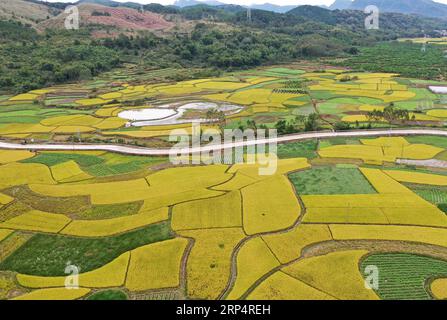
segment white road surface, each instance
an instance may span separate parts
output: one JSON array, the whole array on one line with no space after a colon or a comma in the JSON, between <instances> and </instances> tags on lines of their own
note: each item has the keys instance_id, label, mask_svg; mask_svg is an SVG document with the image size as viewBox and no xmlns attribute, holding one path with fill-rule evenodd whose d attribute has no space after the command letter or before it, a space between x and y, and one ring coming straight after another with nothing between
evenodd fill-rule
<instances>
[{"instance_id":1,"label":"white road surface","mask_svg":"<svg viewBox=\"0 0 447 320\"><path fill-rule=\"evenodd\" d=\"M148 148L130 146L107 144L18 144L6 142L0 142L0 149L21 150L46 151L106 151L126 154L148 156L166 156L179 153L179 152L193 154L218 150L222 150L237 147L249 146L276 143L281 143L306 140L319 138L318 139L342 137L369 137L392 136L422 135L439 136L443 136L447 137L447 131L436 129L398 129L394 130L367 130L334 132L316 132L302 133L284 136L273 139L262 139L229 143L225 144L215 144L198 147L192 147L183 149L177 148L168 149Z\"/></svg>"}]
</instances>

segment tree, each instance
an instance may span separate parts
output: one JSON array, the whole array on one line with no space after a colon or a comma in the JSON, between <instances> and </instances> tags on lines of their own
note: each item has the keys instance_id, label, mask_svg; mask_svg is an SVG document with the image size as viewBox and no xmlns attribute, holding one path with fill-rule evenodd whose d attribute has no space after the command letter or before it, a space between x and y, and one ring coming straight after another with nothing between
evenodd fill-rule
<instances>
[{"instance_id":1,"label":"tree","mask_svg":"<svg viewBox=\"0 0 447 320\"><path fill-rule=\"evenodd\" d=\"M215 108L214 108L207 111L206 116L207 122L212 123L218 125L219 128L221 132L223 132L225 128L226 124L226 117L225 113Z\"/></svg>"},{"instance_id":2,"label":"tree","mask_svg":"<svg viewBox=\"0 0 447 320\"><path fill-rule=\"evenodd\" d=\"M317 131L319 128L319 116L317 113L313 113L309 115L308 115L306 120L305 123L305 131Z\"/></svg>"}]
</instances>

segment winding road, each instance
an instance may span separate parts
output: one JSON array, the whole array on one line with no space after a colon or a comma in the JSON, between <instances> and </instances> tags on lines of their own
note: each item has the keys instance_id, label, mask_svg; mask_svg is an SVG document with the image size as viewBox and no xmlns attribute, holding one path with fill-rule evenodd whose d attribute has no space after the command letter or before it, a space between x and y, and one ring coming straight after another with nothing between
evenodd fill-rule
<instances>
[{"instance_id":1,"label":"winding road","mask_svg":"<svg viewBox=\"0 0 447 320\"><path fill-rule=\"evenodd\" d=\"M211 144L199 147L179 148L149 148L109 144L21 144L5 142L0 142L0 149L21 150L50 151L105 151L125 154L147 156L167 156L181 152L184 154L196 154L202 152L206 152L229 149L231 148L258 145L264 145L276 143L282 143L306 140L311 139L319 139L343 137L368 137L391 136L426 135L447 137L447 131L439 129L399 129L391 130L364 130L336 132L327 131L317 132L301 133L274 138L260 139L220 144Z\"/></svg>"}]
</instances>

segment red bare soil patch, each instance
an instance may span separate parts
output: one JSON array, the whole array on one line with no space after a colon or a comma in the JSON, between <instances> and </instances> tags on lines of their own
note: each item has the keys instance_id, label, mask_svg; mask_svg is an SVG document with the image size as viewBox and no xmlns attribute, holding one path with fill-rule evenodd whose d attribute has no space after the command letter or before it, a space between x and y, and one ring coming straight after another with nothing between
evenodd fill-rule
<instances>
[{"instance_id":1,"label":"red bare soil patch","mask_svg":"<svg viewBox=\"0 0 447 320\"><path fill-rule=\"evenodd\" d=\"M164 29L172 26L172 24L164 19L159 15L149 12L144 12L142 13L129 8L111 8L103 7L97 10L97 11L109 14L111 16L92 16L90 11L88 16L84 15L82 11L81 17L86 19L90 24L98 24L114 26L121 29L143 30L150 29L155 30Z\"/></svg>"},{"instance_id":2,"label":"red bare soil patch","mask_svg":"<svg viewBox=\"0 0 447 320\"><path fill-rule=\"evenodd\" d=\"M164 19L161 15L150 12L140 12L134 9L117 7L118 8L113 8L99 5L89 4L82 4L77 6L80 14L80 26L91 25L100 25L112 27L121 30L131 31L148 30L161 30L171 28L174 24ZM61 13L60 15L39 24L40 29L55 27L64 28L64 23L68 15L65 13ZM110 36L111 29L108 33L101 32L96 36L103 37Z\"/></svg>"}]
</instances>

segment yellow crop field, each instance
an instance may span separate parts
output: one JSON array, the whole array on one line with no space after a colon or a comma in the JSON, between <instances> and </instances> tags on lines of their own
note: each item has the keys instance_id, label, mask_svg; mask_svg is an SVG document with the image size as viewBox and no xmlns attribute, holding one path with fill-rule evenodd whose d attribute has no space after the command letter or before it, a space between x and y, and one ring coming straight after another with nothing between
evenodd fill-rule
<instances>
[{"instance_id":1,"label":"yellow crop field","mask_svg":"<svg viewBox=\"0 0 447 320\"><path fill-rule=\"evenodd\" d=\"M262 104L269 103L271 94L272 94L272 90L268 89L247 89L249 90L239 91L229 96L228 101L234 103L245 105L249 105L257 103Z\"/></svg>"},{"instance_id":2,"label":"yellow crop field","mask_svg":"<svg viewBox=\"0 0 447 320\"><path fill-rule=\"evenodd\" d=\"M54 178L55 179L60 182L74 177L79 178L78 180L83 180L91 178L91 176L84 172L79 166L76 162L71 160L67 162L55 165L51 167L50 167L52 174Z\"/></svg>"},{"instance_id":3,"label":"yellow crop field","mask_svg":"<svg viewBox=\"0 0 447 320\"><path fill-rule=\"evenodd\" d=\"M393 170L385 170L384 173L397 181L401 182L418 184L431 185L443 186L447 186L447 176L441 175L431 174L416 172L409 171Z\"/></svg>"},{"instance_id":4,"label":"yellow crop field","mask_svg":"<svg viewBox=\"0 0 447 320\"><path fill-rule=\"evenodd\" d=\"M75 102L80 105L83 106L87 107L91 106L102 105L106 104L112 101L113 100L106 100L98 98L94 98L90 99L84 99L76 100Z\"/></svg>"},{"instance_id":5,"label":"yellow crop field","mask_svg":"<svg viewBox=\"0 0 447 320\"><path fill-rule=\"evenodd\" d=\"M251 293L247 297L248 300L334 300L334 298L288 275L281 271L278 271L269 277L264 281Z\"/></svg>"},{"instance_id":6,"label":"yellow crop field","mask_svg":"<svg viewBox=\"0 0 447 320\"><path fill-rule=\"evenodd\" d=\"M94 125L95 128L103 130L112 129L117 129L122 127L128 122L124 119L122 119L118 117L113 117L102 120L101 122L100 122Z\"/></svg>"},{"instance_id":7,"label":"yellow crop field","mask_svg":"<svg viewBox=\"0 0 447 320\"><path fill-rule=\"evenodd\" d=\"M105 107L98 109L95 113L95 115L102 117L110 117L115 115L113 114L117 111L121 111L121 108L117 107Z\"/></svg>"},{"instance_id":8,"label":"yellow crop field","mask_svg":"<svg viewBox=\"0 0 447 320\"><path fill-rule=\"evenodd\" d=\"M428 117L429 116L440 118L447 118L447 109L438 109L434 110L429 110L427 113Z\"/></svg>"},{"instance_id":9,"label":"yellow crop field","mask_svg":"<svg viewBox=\"0 0 447 320\"><path fill-rule=\"evenodd\" d=\"M56 185L38 184L33 183L29 185L30 189L37 193L44 195L56 197L64 197L84 195L87 196L91 196L91 200L93 204L103 204L126 203L143 200L150 197L152 193L150 188L145 179L132 180L115 182L84 184Z\"/></svg>"},{"instance_id":10,"label":"yellow crop field","mask_svg":"<svg viewBox=\"0 0 447 320\"><path fill-rule=\"evenodd\" d=\"M0 135L3 137L8 138L13 138L24 139L30 136L31 135L30 133L26 133L20 134L22 133L12 134L2 134L0 131Z\"/></svg>"},{"instance_id":11,"label":"yellow crop field","mask_svg":"<svg viewBox=\"0 0 447 320\"><path fill-rule=\"evenodd\" d=\"M382 148L376 146L360 145L337 145L323 148L318 151L319 155L324 158L335 158L356 159L360 159L364 161L370 161L370 160L382 162L383 161L387 161L394 162L396 158L390 157L386 157L383 153Z\"/></svg>"},{"instance_id":12,"label":"yellow crop field","mask_svg":"<svg viewBox=\"0 0 447 320\"><path fill-rule=\"evenodd\" d=\"M13 150L0 150L0 164L4 164L13 162L17 162L23 160L33 157L35 153L29 151Z\"/></svg>"},{"instance_id":13,"label":"yellow crop field","mask_svg":"<svg viewBox=\"0 0 447 320\"><path fill-rule=\"evenodd\" d=\"M370 194L366 195L304 195L301 197L306 208L426 208L429 206L428 202L413 194Z\"/></svg>"},{"instance_id":14,"label":"yellow crop field","mask_svg":"<svg viewBox=\"0 0 447 320\"><path fill-rule=\"evenodd\" d=\"M173 208L172 219L172 226L173 230L201 229L214 228L242 227L242 199L239 191L234 191L220 197L200 200L179 204Z\"/></svg>"},{"instance_id":15,"label":"yellow crop field","mask_svg":"<svg viewBox=\"0 0 447 320\"><path fill-rule=\"evenodd\" d=\"M251 77L253 78L248 78L247 81L252 84L259 84L265 82L271 81L278 80L278 78L270 77Z\"/></svg>"},{"instance_id":16,"label":"yellow crop field","mask_svg":"<svg viewBox=\"0 0 447 320\"><path fill-rule=\"evenodd\" d=\"M232 175L226 172L229 166L223 165L211 165L209 166L183 167L179 167L161 171L159 171L147 177L147 180L152 187L157 188L156 196L173 193L179 191L194 190L200 188L205 188L220 184L231 179ZM175 185L172 185L172 181L176 181Z\"/></svg>"},{"instance_id":17,"label":"yellow crop field","mask_svg":"<svg viewBox=\"0 0 447 320\"><path fill-rule=\"evenodd\" d=\"M50 170L47 166L40 164L30 164L14 163L10 163L5 165L0 166L0 189L4 189L9 187L34 183L38 183L50 185L57 183L53 180Z\"/></svg>"},{"instance_id":18,"label":"yellow crop field","mask_svg":"<svg viewBox=\"0 0 447 320\"><path fill-rule=\"evenodd\" d=\"M0 229L0 242L5 239L11 234L15 231L12 230L4 229Z\"/></svg>"},{"instance_id":19,"label":"yellow crop field","mask_svg":"<svg viewBox=\"0 0 447 320\"><path fill-rule=\"evenodd\" d=\"M302 249L312 244L332 240L332 238L328 226L324 225L318 225L300 224L298 227L288 232L269 235L262 236L262 238L281 263L284 264L288 263L300 257Z\"/></svg>"},{"instance_id":20,"label":"yellow crop field","mask_svg":"<svg viewBox=\"0 0 447 320\"><path fill-rule=\"evenodd\" d=\"M404 186L393 179L388 175L378 169L360 168L361 173L365 176L378 193L385 194L404 194L415 195L412 191Z\"/></svg>"},{"instance_id":21,"label":"yellow crop field","mask_svg":"<svg viewBox=\"0 0 447 320\"><path fill-rule=\"evenodd\" d=\"M210 81L206 82L202 82L195 84L196 87L201 89L208 90L228 90L230 91L240 89L251 85L249 84L251 83L228 82L222 81Z\"/></svg>"},{"instance_id":22,"label":"yellow crop field","mask_svg":"<svg viewBox=\"0 0 447 320\"><path fill-rule=\"evenodd\" d=\"M280 265L279 262L262 239L260 238L253 238L244 244L237 255L237 277L233 287L227 298L227 299L232 300L238 299L259 279L271 270ZM256 263L252 262L256 261Z\"/></svg>"},{"instance_id":23,"label":"yellow crop field","mask_svg":"<svg viewBox=\"0 0 447 320\"><path fill-rule=\"evenodd\" d=\"M200 92L204 90L201 89L191 85L174 85L170 86L158 87L156 89L159 93L171 95L183 95Z\"/></svg>"},{"instance_id":24,"label":"yellow crop field","mask_svg":"<svg viewBox=\"0 0 447 320\"><path fill-rule=\"evenodd\" d=\"M269 98L271 103L277 103L281 104L285 101L286 101L290 99L298 97L303 96L302 94L281 93L278 93L272 92Z\"/></svg>"},{"instance_id":25,"label":"yellow crop field","mask_svg":"<svg viewBox=\"0 0 447 320\"><path fill-rule=\"evenodd\" d=\"M342 208L308 208L304 217L303 222L310 223L360 223L387 224L389 223L386 216L380 208L360 208L344 207Z\"/></svg>"},{"instance_id":26,"label":"yellow crop field","mask_svg":"<svg viewBox=\"0 0 447 320\"><path fill-rule=\"evenodd\" d=\"M371 112L375 110L383 111L385 107L384 106L370 105L363 105L358 108L359 111L370 112Z\"/></svg>"},{"instance_id":27,"label":"yellow crop field","mask_svg":"<svg viewBox=\"0 0 447 320\"><path fill-rule=\"evenodd\" d=\"M187 289L188 295L193 299L217 299L219 295L225 288L230 276L230 269L231 255L237 244L245 238L246 236L241 228L227 228L223 229L194 230L178 232L182 236L192 238L195 240L193 248L188 257L187 266Z\"/></svg>"},{"instance_id":28,"label":"yellow crop field","mask_svg":"<svg viewBox=\"0 0 447 320\"><path fill-rule=\"evenodd\" d=\"M415 225L424 226L443 227L447 227L447 217L444 212L443 212L436 207L428 203L426 207L413 208L409 206L404 208L382 208L383 213L385 214L390 224L399 225Z\"/></svg>"},{"instance_id":29,"label":"yellow crop field","mask_svg":"<svg viewBox=\"0 0 447 320\"><path fill-rule=\"evenodd\" d=\"M224 194L223 192L215 191L203 188L198 188L194 190L172 190L172 193L168 193L160 194L160 196L151 193L151 198L147 197L144 201L144 206L143 204L142 210L151 210L162 207L165 207L189 201L211 198L221 196ZM160 189L156 189L162 192L167 192Z\"/></svg>"},{"instance_id":30,"label":"yellow crop field","mask_svg":"<svg viewBox=\"0 0 447 320\"><path fill-rule=\"evenodd\" d=\"M288 179L283 176L277 176L246 187L242 189L243 203L243 217L244 229L249 235L265 232L282 230L292 226L297 220L301 213L301 209L296 196ZM260 193L264 196L259 197Z\"/></svg>"},{"instance_id":31,"label":"yellow crop field","mask_svg":"<svg viewBox=\"0 0 447 320\"><path fill-rule=\"evenodd\" d=\"M253 113L268 113L270 109L269 105L253 105L251 109Z\"/></svg>"},{"instance_id":32,"label":"yellow crop field","mask_svg":"<svg viewBox=\"0 0 447 320\"><path fill-rule=\"evenodd\" d=\"M305 105L309 103L310 102L303 101L287 100L283 102L284 105L291 106L295 106L297 107Z\"/></svg>"},{"instance_id":33,"label":"yellow crop field","mask_svg":"<svg viewBox=\"0 0 447 320\"><path fill-rule=\"evenodd\" d=\"M258 181L256 179L247 176L242 173L236 173L234 177L231 180L217 186L216 186L212 188L216 190L229 191L239 190L244 187L254 183Z\"/></svg>"},{"instance_id":34,"label":"yellow crop field","mask_svg":"<svg viewBox=\"0 0 447 320\"><path fill-rule=\"evenodd\" d=\"M117 99L123 98L122 97L122 93L118 92L111 92L109 93L103 94L99 96L102 100Z\"/></svg>"},{"instance_id":35,"label":"yellow crop field","mask_svg":"<svg viewBox=\"0 0 447 320\"><path fill-rule=\"evenodd\" d=\"M88 115L69 115L67 116L61 116L49 118L42 120L41 123L42 125L51 126L93 126L99 123L104 120L99 118L98 118Z\"/></svg>"},{"instance_id":36,"label":"yellow crop field","mask_svg":"<svg viewBox=\"0 0 447 320\"><path fill-rule=\"evenodd\" d=\"M91 132L95 131L95 129L90 127L82 126L60 126L53 130L52 131L53 133L64 134L83 133Z\"/></svg>"},{"instance_id":37,"label":"yellow crop field","mask_svg":"<svg viewBox=\"0 0 447 320\"><path fill-rule=\"evenodd\" d=\"M142 291L154 289L169 288L174 288L180 286L180 266L182 258L188 242L186 239L179 238L171 240L165 241L149 245L131 251L131 256L125 287L132 291Z\"/></svg>"},{"instance_id":38,"label":"yellow crop field","mask_svg":"<svg viewBox=\"0 0 447 320\"><path fill-rule=\"evenodd\" d=\"M334 240L358 240L362 239L369 240L383 240L404 241L424 243L447 247L447 229L441 228L436 228L413 226L407 226L363 225L343 225L331 225L329 226L333 236Z\"/></svg>"},{"instance_id":39,"label":"yellow crop field","mask_svg":"<svg viewBox=\"0 0 447 320\"><path fill-rule=\"evenodd\" d=\"M25 94L20 94L13 97L8 100L11 101L32 101L38 98L40 96L36 94L27 93L23 93Z\"/></svg>"},{"instance_id":40,"label":"yellow crop field","mask_svg":"<svg viewBox=\"0 0 447 320\"><path fill-rule=\"evenodd\" d=\"M361 139L361 143L365 145L377 146L382 147L402 147L410 145L410 144L405 138L401 137L379 137L381 138L371 139Z\"/></svg>"},{"instance_id":41,"label":"yellow crop field","mask_svg":"<svg viewBox=\"0 0 447 320\"><path fill-rule=\"evenodd\" d=\"M51 89L39 89L37 90L33 90L28 93L33 94L41 95L53 92L55 90Z\"/></svg>"},{"instance_id":42,"label":"yellow crop field","mask_svg":"<svg viewBox=\"0 0 447 320\"><path fill-rule=\"evenodd\" d=\"M40 231L44 232L57 233L67 225L71 220L67 217L65 215L48 213L36 210L32 210L18 216L1 223L0 224L0 228L5 228L10 229L32 231Z\"/></svg>"},{"instance_id":43,"label":"yellow crop field","mask_svg":"<svg viewBox=\"0 0 447 320\"><path fill-rule=\"evenodd\" d=\"M9 196L1 193L0 194L0 204L3 205L7 204L13 201L15 199Z\"/></svg>"},{"instance_id":44,"label":"yellow crop field","mask_svg":"<svg viewBox=\"0 0 447 320\"><path fill-rule=\"evenodd\" d=\"M432 282L430 286L430 290L433 295L436 299L443 300L447 299L447 280L446 278L442 278L440 279L436 279Z\"/></svg>"},{"instance_id":45,"label":"yellow crop field","mask_svg":"<svg viewBox=\"0 0 447 320\"><path fill-rule=\"evenodd\" d=\"M98 237L109 236L126 232L148 225L167 220L169 216L168 208L162 208L154 210L142 212L134 215L102 220L74 220L66 227L61 232L61 234L84 237Z\"/></svg>"},{"instance_id":46,"label":"yellow crop field","mask_svg":"<svg viewBox=\"0 0 447 320\"><path fill-rule=\"evenodd\" d=\"M109 136L113 135L124 136L135 138L147 138L169 136L172 132L171 130L151 131L140 130L136 131L123 131L107 132L103 132L103 135Z\"/></svg>"},{"instance_id":47,"label":"yellow crop field","mask_svg":"<svg viewBox=\"0 0 447 320\"><path fill-rule=\"evenodd\" d=\"M310 164L306 158L279 159L275 158L274 159L270 158L273 161L277 161L277 167L275 175L283 175L288 173L305 169L310 168ZM232 174L236 173L240 173L253 179L258 180L268 179L272 177L271 175L260 175L260 168L267 168L259 163L253 164L249 164L246 163L242 164L235 164L227 171Z\"/></svg>"},{"instance_id":48,"label":"yellow crop field","mask_svg":"<svg viewBox=\"0 0 447 320\"><path fill-rule=\"evenodd\" d=\"M42 126L44 125L38 124L19 124L13 123L15 124L10 124L0 127L0 134L13 134L28 133L26 134L33 133L48 133L55 129L57 127Z\"/></svg>"},{"instance_id":49,"label":"yellow crop field","mask_svg":"<svg viewBox=\"0 0 447 320\"><path fill-rule=\"evenodd\" d=\"M437 147L428 145L418 144L412 144L404 148L403 157L404 158L410 159L421 160L431 159L433 158L440 153L444 151L444 149Z\"/></svg>"},{"instance_id":50,"label":"yellow crop field","mask_svg":"<svg viewBox=\"0 0 447 320\"><path fill-rule=\"evenodd\" d=\"M418 121L433 121L435 122L442 121L442 119L426 114L416 113L410 113L410 119L412 119L414 115L414 119Z\"/></svg>"},{"instance_id":51,"label":"yellow crop field","mask_svg":"<svg viewBox=\"0 0 447 320\"><path fill-rule=\"evenodd\" d=\"M366 122L370 121L367 117L366 115L347 115L349 116L344 116L342 119L343 122L348 122L352 123L359 122Z\"/></svg>"},{"instance_id":52,"label":"yellow crop field","mask_svg":"<svg viewBox=\"0 0 447 320\"><path fill-rule=\"evenodd\" d=\"M127 268L130 258L130 252L126 252L111 262L95 270L88 272L79 274L79 286L85 288L98 288L119 287L123 285L125 281ZM44 288L61 287L65 286L66 276L58 277L44 277L19 274L17 276L17 280L19 284L27 288Z\"/></svg>"},{"instance_id":53,"label":"yellow crop field","mask_svg":"<svg viewBox=\"0 0 447 320\"><path fill-rule=\"evenodd\" d=\"M361 140L367 145L339 145L322 148L319 152L320 157L333 158L360 159L366 162L371 161L382 163L382 161L391 162L395 162L396 158L402 158L420 160L430 159L434 157L438 154L444 151L444 149L428 145L421 144L397 145L399 143L403 143L403 141L399 142L399 140L391 140L392 138L385 140Z\"/></svg>"},{"instance_id":54,"label":"yellow crop field","mask_svg":"<svg viewBox=\"0 0 447 320\"><path fill-rule=\"evenodd\" d=\"M61 288L56 288L44 289L36 290L18 297L13 300L75 300L84 297L92 290L84 288L80 288L77 290L66 289L65 287Z\"/></svg>"},{"instance_id":55,"label":"yellow crop field","mask_svg":"<svg viewBox=\"0 0 447 320\"><path fill-rule=\"evenodd\" d=\"M283 272L293 277L338 299L347 300L379 300L373 290L369 290L365 288L365 282L359 270L359 260L368 253L368 251L358 250L353 251L335 252L326 255L308 258L297 262L287 267L283 268Z\"/></svg>"}]
</instances>

